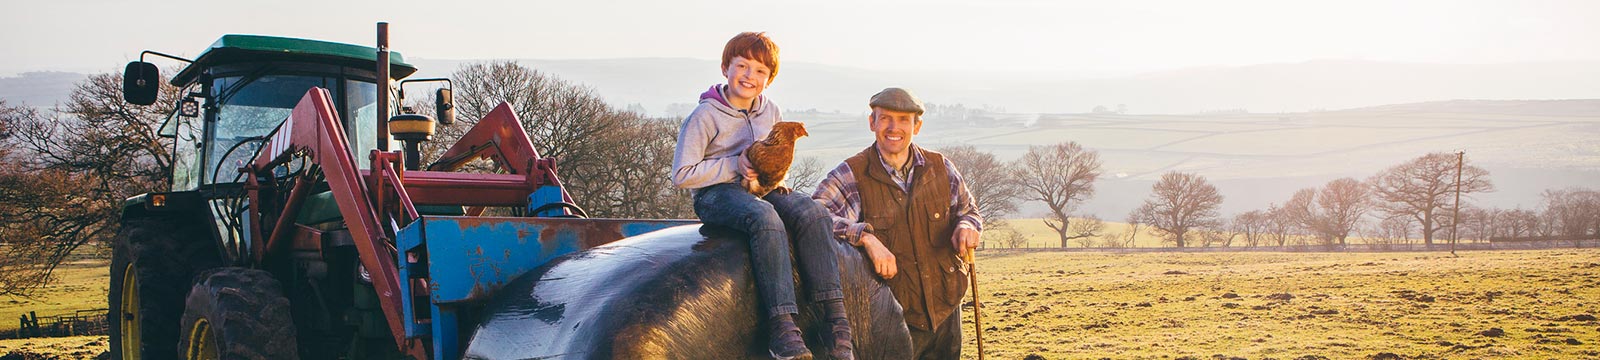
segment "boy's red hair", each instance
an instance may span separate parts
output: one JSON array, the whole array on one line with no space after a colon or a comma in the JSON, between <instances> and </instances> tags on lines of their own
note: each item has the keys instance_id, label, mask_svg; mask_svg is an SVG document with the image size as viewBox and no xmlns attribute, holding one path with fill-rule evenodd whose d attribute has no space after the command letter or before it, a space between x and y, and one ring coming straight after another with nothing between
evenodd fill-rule
<instances>
[{"instance_id":1,"label":"boy's red hair","mask_svg":"<svg viewBox=\"0 0 1600 360\"><path fill-rule=\"evenodd\" d=\"M779 47L763 32L743 32L730 39L725 46L721 59L721 67L726 70L734 57L739 56L762 63L770 69L769 82L774 79L779 69Z\"/></svg>"}]
</instances>

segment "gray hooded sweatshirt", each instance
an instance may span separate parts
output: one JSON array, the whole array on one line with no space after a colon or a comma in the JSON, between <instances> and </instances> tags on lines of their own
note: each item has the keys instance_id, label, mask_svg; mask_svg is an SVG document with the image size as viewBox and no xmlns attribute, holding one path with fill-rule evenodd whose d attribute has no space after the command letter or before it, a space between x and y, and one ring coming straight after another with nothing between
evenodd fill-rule
<instances>
[{"instance_id":1,"label":"gray hooded sweatshirt","mask_svg":"<svg viewBox=\"0 0 1600 360\"><path fill-rule=\"evenodd\" d=\"M742 178L738 156L742 156L744 150L757 139L766 137L776 122L781 121L780 109L765 96L758 96L749 111L741 111L728 104L720 89L725 85L714 85L700 96L698 105L687 117L681 126L673 162L672 182L678 188L697 189L724 183L737 182Z\"/></svg>"}]
</instances>

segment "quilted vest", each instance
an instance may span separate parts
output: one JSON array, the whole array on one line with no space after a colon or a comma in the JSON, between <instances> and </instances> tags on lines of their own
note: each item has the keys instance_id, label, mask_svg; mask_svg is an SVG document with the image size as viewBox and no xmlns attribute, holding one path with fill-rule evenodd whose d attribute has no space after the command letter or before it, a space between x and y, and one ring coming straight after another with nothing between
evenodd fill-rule
<instances>
[{"instance_id":1,"label":"quilted vest","mask_svg":"<svg viewBox=\"0 0 1600 360\"><path fill-rule=\"evenodd\" d=\"M958 311L967 286L967 269L950 241L958 219L951 219L950 208L951 191L947 168L941 154L912 146L911 152L921 151L926 164L912 169L910 193L903 191L884 167L877 146L872 146L846 160L858 182L863 219L873 227L873 234L895 255L897 274L887 282L903 310L908 327L931 331L954 311Z\"/></svg>"}]
</instances>

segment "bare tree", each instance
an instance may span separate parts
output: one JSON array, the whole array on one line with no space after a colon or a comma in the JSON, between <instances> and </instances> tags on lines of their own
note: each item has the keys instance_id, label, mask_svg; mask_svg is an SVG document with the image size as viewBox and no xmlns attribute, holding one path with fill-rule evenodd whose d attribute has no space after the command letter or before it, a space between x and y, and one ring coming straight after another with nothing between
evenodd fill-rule
<instances>
[{"instance_id":1,"label":"bare tree","mask_svg":"<svg viewBox=\"0 0 1600 360\"><path fill-rule=\"evenodd\" d=\"M1074 142L1070 141L1049 146L1030 146L1029 151L1012 166L1013 176L1029 194L1027 199L1044 202L1052 212L1045 220L1045 224L1057 232L1061 247L1067 247L1070 239L1070 212L1080 202L1094 195L1094 184L1101 172L1101 163L1096 151L1086 149Z\"/></svg>"},{"instance_id":2,"label":"bare tree","mask_svg":"<svg viewBox=\"0 0 1600 360\"><path fill-rule=\"evenodd\" d=\"M792 189L809 193L814 191L830 169L825 169L819 159L814 156L806 156L794 162L787 174L787 178L786 185Z\"/></svg>"},{"instance_id":3,"label":"bare tree","mask_svg":"<svg viewBox=\"0 0 1600 360\"><path fill-rule=\"evenodd\" d=\"M1234 239L1238 237L1240 233L1236 225L1226 219L1218 218L1216 222L1212 227L1203 229L1195 232L1198 238L1201 242L1201 247L1210 247L1215 246L1226 247L1230 246Z\"/></svg>"},{"instance_id":4,"label":"bare tree","mask_svg":"<svg viewBox=\"0 0 1600 360\"><path fill-rule=\"evenodd\" d=\"M1539 213L1539 215L1532 230L1532 235L1537 237L1546 238L1552 238L1558 236L1561 231L1562 222L1559 220L1558 215L1548 210L1546 210Z\"/></svg>"},{"instance_id":5,"label":"bare tree","mask_svg":"<svg viewBox=\"0 0 1600 360\"><path fill-rule=\"evenodd\" d=\"M1411 217L1420 227L1425 244L1432 245L1435 233L1451 224L1450 212L1456 190L1457 158L1456 154L1440 153L1431 153L1385 170L1368 180L1379 202L1376 207L1392 216L1399 215ZM1489 178L1489 172L1479 167L1463 163L1460 172L1460 193L1465 196L1475 193L1493 191L1493 186Z\"/></svg>"},{"instance_id":6,"label":"bare tree","mask_svg":"<svg viewBox=\"0 0 1600 360\"><path fill-rule=\"evenodd\" d=\"M987 221L1006 218L1017 211L1016 200L1023 195L1023 189L1004 162L1000 161L993 153L980 151L970 145L941 147L937 150L953 163L964 180L973 197L974 204Z\"/></svg>"},{"instance_id":7,"label":"bare tree","mask_svg":"<svg viewBox=\"0 0 1600 360\"><path fill-rule=\"evenodd\" d=\"M4 166L0 170L0 235L8 244L0 257L0 293L25 294L44 284L57 265L82 245L109 240L118 229L122 201L137 194L160 189L171 173L171 144L159 137L160 126L181 96L181 91L161 79L157 102L150 106L129 105L121 100L121 74L98 74L89 76L75 87L67 102L46 113L24 105L9 105L0 100L0 123L5 123L0 142Z\"/></svg>"},{"instance_id":8,"label":"bare tree","mask_svg":"<svg viewBox=\"0 0 1600 360\"><path fill-rule=\"evenodd\" d=\"M1232 222L1236 231L1242 236L1245 242L1245 246L1252 247L1260 246L1262 242L1266 237L1270 224L1270 220L1266 212L1259 210L1253 210L1235 215Z\"/></svg>"},{"instance_id":9,"label":"bare tree","mask_svg":"<svg viewBox=\"0 0 1600 360\"><path fill-rule=\"evenodd\" d=\"M1545 215L1553 224L1555 236L1574 240L1600 237L1600 192L1585 188L1571 188L1560 190L1547 190L1542 194Z\"/></svg>"},{"instance_id":10,"label":"bare tree","mask_svg":"<svg viewBox=\"0 0 1600 360\"><path fill-rule=\"evenodd\" d=\"M1408 242L1412 226L1411 221L1408 217L1397 216L1384 219L1378 223L1366 228L1365 232L1368 243L1381 246L1386 247L1396 244Z\"/></svg>"},{"instance_id":11,"label":"bare tree","mask_svg":"<svg viewBox=\"0 0 1600 360\"><path fill-rule=\"evenodd\" d=\"M670 182L670 166L675 150L678 121L664 118L648 119L631 117L623 120L627 125L618 130L619 139L632 139L628 141L614 141L615 146L610 153L592 155L609 157L610 161L593 162L581 168L564 169L565 180L572 185L574 198L587 203L593 216L641 218L693 218L689 192L672 186Z\"/></svg>"},{"instance_id":12,"label":"bare tree","mask_svg":"<svg viewBox=\"0 0 1600 360\"><path fill-rule=\"evenodd\" d=\"M1349 178L1341 178L1329 182L1322 189L1308 188L1297 191L1284 206L1285 214L1299 225L1305 232L1314 236L1324 245L1343 245L1351 232L1355 230L1361 219L1371 208L1368 187L1355 179Z\"/></svg>"},{"instance_id":13,"label":"bare tree","mask_svg":"<svg viewBox=\"0 0 1600 360\"><path fill-rule=\"evenodd\" d=\"M1474 206L1464 206L1461 210L1459 227L1460 239L1469 239L1481 241L1485 241L1489 239L1491 230L1495 227L1498 220L1498 216L1501 210L1497 209L1487 209Z\"/></svg>"},{"instance_id":14,"label":"bare tree","mask_svg":"<svg viewBox=\"0 0 1600 360\"><path fill-rule=\"evenodd\" d=\"M1268 239L1277 246L1282 247L1289 245L1289 241L1293 236L1295 231L1299 226L1299 221L1294 213L1286 207L1281 207L1275 204L1270 204L1266 213L1266 231L1268 235Z\"/></svg>"},{"instance_id":15,"label":"bare tree","mask_svg":"<svg viewBox=\"0 0 1600 360\"><path fill-rule=\"evenodd\" d=\"M509 103L541 156L554 157L563 180L576 201L585 207L592 217L692 217L687 193L672 188L669 174L677 123L670 119L647 119L635 112L621 110L609 105L590 88L568 82L509 61L464 65L452 74L459 124L440 130L436 144L451 144L502 101Z\"/></svg>"},{"instance_id":16,"label":"bare tree","mask_svg":"<svg viewBox=\"0 0 1600 360\"><path fill-rule=\"evenodd\" d=\"M1500 230L1495 232L1497 236L1514 239L1524 237L1532 236L1536 227L1538 227L1539 221L1538 214L1533 211L1520 209L1506 211L1501 217L1501 221L1497 221L1497 226Z\"/></svg>"},{"instance_id":17,"label":"bare tree","mask_svg":"<svg viewBox=\"0 0 1600 360\"><path fill-rule=\"evenodd\" d=\"M1372 207L1370 196L1370 188L1358 180L1351 178L1341 178L1328 182L1318 194L1317 202L1321 215L1325 220L1328 235L1335 239L1337 244L1344 245L1349 234L1356 229L1360 221Z\"/></svg>"},{"instance_id":18,"label":"bare tree","mask_svg":"<svg viewBox=\"0 0 1600 360\"><path fill-rule=\"evenodd\" d=\"M1181 248L1186 246L1186 240L1191 230L1217 226L1218 220L1217 209L1223 200L1217 189L1202 176L1196 174L1177 172L1167 172L1152 188L1152 194L1139 209L1141 219L1164 236L1166 241L1172 243Z\"/></svg>"},{"instance_id":19,"label":"bare tree","mask_svg":"<svg viewBox=\"0 0 1600 360\"><path fill-rule=\"evenodd\" d=\"M1138 235L1144 227L1144 223L1137 208L1129 212L1124 221L1127 227L1126 231L1119 233L1120 236L1112 236L1118 241L1111 247L1119 247L1130 248L1135 246Z\"/></svg>"},{"instance_id":20,"label":"bare tree","mask_svg":"<svg viewBox=\"0 0 1600 360\"><path fill-rule=\"evenodd\" d=\"M1292 224L1303 234L1310 234L1315 236L1328 233L1324 218L1320 215L1316 206L1316 188L1305 188L1297 191L1286 201L1281 209L1284 220ZM1331 241L1331 237L1322 237L1325 245Z\"/></svg>"},{"instance_id":21,"label":"bare tree","mask_svg":"<svg viewBox=\"0 0 1600 360\"><path fill-rule=\"evenodd\" d=\"M1069 237L1078 241L1082 247L1087 248L1094 247L1095 239L1102 236L1105 228L1104 222L1098 216L1090 215L1072 223L1069 230L1072 234Z\"/></svg>"}]
</instances>

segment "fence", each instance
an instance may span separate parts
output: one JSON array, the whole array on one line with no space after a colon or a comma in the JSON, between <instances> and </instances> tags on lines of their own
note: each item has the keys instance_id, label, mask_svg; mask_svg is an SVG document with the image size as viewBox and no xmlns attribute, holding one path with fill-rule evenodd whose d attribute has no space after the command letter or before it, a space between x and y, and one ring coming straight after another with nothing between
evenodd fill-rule
<instances>
[{"instance_id":1,"label":"fence","mask_svg":"<svg viewBox=\"0 0 1600 360\"><path fill-rule=\"evenodd\" d=\"M1147 253L1154 252L1183 252L1194 253L1217 252L1406 252L1451 251L1451 245L1447 243L1436 243L1431 245L1423 244L1357 244L1335 245L1302 245L1239 247L1167 247L1133 248L1102 247L1084 248L1079 247L1065 248L1003 248L989 247L984 250L1031 252L1040 251L1083 252ZM1458 251L1555 249L1560 248L1593 248L1600 247L1600 239L1559 240L1547 239L1535 240L1499 240L1487 242L1456 243L1454 249Z\"/></svg>"},{"instance_id":2,"label":"fence","mask_svg":"<svg viewBox=\"0 0 1600 360\"><path fill-rule=\"evenodd\" d=\"M40 337L51 337L93 335L105 335L109 332L107 320L108 309L95 309L93 310L78 310L71 314L40 317L33 311L20 316L18 329L10 331L0 331L0 339L14 339Z\"/></svg>"}]
</instances>

